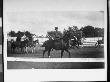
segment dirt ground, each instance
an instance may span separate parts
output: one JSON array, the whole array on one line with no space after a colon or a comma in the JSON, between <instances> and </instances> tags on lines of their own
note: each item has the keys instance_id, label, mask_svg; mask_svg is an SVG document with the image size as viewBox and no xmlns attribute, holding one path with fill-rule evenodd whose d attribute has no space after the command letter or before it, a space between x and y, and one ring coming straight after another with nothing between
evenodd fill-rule
<instances>
[{"instance_id":1,"label":"dirt ground","mask_svg":"<svg viewBox=\"0 0 110 82\"><path fill-rule=\"evenodd\" d=\"M17 61L7 61L7 68L10 69L103 69L104 67L104 62L61 62L63 63L59 62L33 62ZM83 48L75 49L71 49L69 50L71 54L71 58L104 58L104 49L103 47L99 48L91 47L85 47ZM19 57L24 58L22 57L37 58L42 58L43 49L39 48L39 50L37 47L36 52L37 53L31 54L33 53L27 54L8 54L8 57L17 57L15 58ZM51 50L51 54L50 57L53 58L61 58L61 54L60 56L61 51L57 50L53 50L52 52ZM67 52L64 52L63 58L68 58L68 56ZM44 58L48 58L48 56L46 52Z\"/></svg>"},{"instance_id":2,"label":"dirt ground","mask_svg":"<svg viewBox=\"0 0 110 82\"><path fill-rule=\"evenodd\" d=\"M69 49L69 50L71 54L71 58L104 58L104 48L103 47L99 48L91 47L83 47L85 48L81 48L77 49L78 48L73 49ZM36 51L36 53L31 53L25 54L27 53L23 54L18 54L20 53L14 54L8 54L8 57L30 57L34 58L32 57L37 58L42 58L43 54L43 50L45 49L37 48ZM50 58L61 58L61 51L59 50L55 50L51 51L50 55L51 53ZM69 56L67 52L64 52L63 57L64 58L68 58L68 56ZM48 58L47 51L44 56L44 58Z\"/></svg>"}]
</instances>

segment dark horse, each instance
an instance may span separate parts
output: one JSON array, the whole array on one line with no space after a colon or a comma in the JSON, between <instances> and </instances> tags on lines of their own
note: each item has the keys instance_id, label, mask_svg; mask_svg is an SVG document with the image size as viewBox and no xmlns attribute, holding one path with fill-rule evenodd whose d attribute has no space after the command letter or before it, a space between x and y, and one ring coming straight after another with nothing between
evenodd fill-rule
<instances>
[{"instance_id":1,"label":"dark horse","mask_svg":"<svg viewBox=\"0 0 110 82\"><path fill-rule=\"evenodd\" d=\"M14 54L15 53L15 49L19 50L20 48L20 52L24 52L25 47L26 48L28 41L28 39L26 39L23 41L21 41L21 37L20 39L15 41L11 42L11 50Z\"/></svg>"},{"instance_id":2,"label":"dark horse","mask_svg":"<svg viewBox=\"0 0 110 82\"><path fill-rule=\"evenodd\" d=\"M102 40L98 40L95 45L97 47L95 48L102 46L100 45L104 43L104 42L103 38Z\"/></svg>"},{"instance_id":3,"label":"dark horse","mask_svg":"<svg viewBox=\"0 0 110 82\"><path fill-rule=\"evenodd\" d=\"M39 44L39 40L34 40L36 41L30 41L27 43L26 50L26 54L27 52L28 54L30 49L32 53L35 53L35 49L37 44ZM29 50L28 51L28 49L29 49Z\"/></svg>"},{"instance_id":4,"label":"dark horse","mask_svg":"<svg viewBox=\"0 0 110 82\"><path fill-rule=\"evenodd\" d=\"M70 48L76 48L74 47L79 48L79 41L72 39L70 41Z\"/></svg>"},{"instance_id":5,"label":"dark horse","mask_svg":"<svg viewBox=\"0 0 110 82\"><path fill-rule=\"evenodd\" d=\"M80 47L78 46L83 44L82 40L83 41L80 37L80 39L76 39L72 38L71 40L70 38L70 48L76 48L74 47L78 48Z\"/></svg>"},{"instance_id":6,"label":"dark horse","mask_svg":"<svg viewBox=\"0 0 110 82\"><path fill-rule=\"evenodd\" d=\"M48 40L43 43L42 47L45 47L45 50L43 52L43 58L46 51L48 51L48 57L50 57L50 51L53 49L57 50L61 50L61 59L63 55L64 50L65 51L69 54L69 57L71 57L70 53L68 49L69 49L69 38L70 34L68 33L66 33L63 37L58 40Z\"/></svg>"}]
</instances>

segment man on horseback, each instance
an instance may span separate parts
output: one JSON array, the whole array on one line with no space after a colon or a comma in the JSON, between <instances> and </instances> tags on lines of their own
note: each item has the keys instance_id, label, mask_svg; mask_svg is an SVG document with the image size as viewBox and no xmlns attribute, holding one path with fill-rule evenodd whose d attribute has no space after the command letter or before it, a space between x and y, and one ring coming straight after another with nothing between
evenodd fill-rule
<instances>
[{"instance_id":1,"label":"man on horseback","mask_svg":"<svg viewBox=\"0 0 110 82\"><path fill-rule=\"evenodd\" d=\"M49 31L52 33L48 33L48 36L50 43L53 43L53 45L57 45L57 48L62 47L64 46L62 46L63 42L63 35L59 30L58 32L58 27L55 27L55 31Z\"/></svg>"},{"instance_id":2,"label":"man on horseback","mask_svg":"<svg viewBox=\"0 0 110 82\"><path fill-rule=\"evenodd\" d=\"M52 40L53 40L55 45L57 45L59 46L57 47L62 46L63 42L63 38L62 40L63 36L63 35L59 30L58 32L58 27L55 27L54 35Z\"/></svg>"},{"instance_id":3,"label":"man on horseback","mask_svg":"<svg viewBox=\"0 0 110 82\"><path fill-rule=\"evenodd\" d=\"M80 34L77 34L77 36L78 46L82 44L81 42L81 38L82 38Z\"/></svg>"},{"instance_id":4,"label":"man on horseback","mask_svg":"<svg viewBox=\"0 0 110 82\"><path fill-rule=\"evenodd\" d=\"M55 27L55 31L52 31L48 32L47 38L48 36L49 40L45 41L42 46L43 47L45 47L45 50L43 52L43 58L46 51L48 51L48 57L50 57L50 51L54 49L57 50L61 50L61 59L65 50L69 55L69 57L71 57L70 52L68 49L69 49L68 43L69 41L70 36L69 38L70 34L67 32L64 34L62 34L59 30L58 32L58 27Z\"/></svg>"},{"instance_id":5,"label":"man on horseback","mask_svg":"<svg viewBox=\"0 0 110 82\"><path fill-rule=\"evenodd\" d=\"M69 27L67 32L69 32L67 33L71 36L69 36L70 38L69 43L68 43L70 48L72 48L73 46L73 49L75 45L76 47L77 43L77 39L75 31L70 27Z\"/></svg>"},{"instance_id":6,"label":"man on horseback","mask_svg":"<svg viewBox=\"0 0 110 82\"><path fill-rule=\"evenodd\" d=\"M58 27L55 27L55 32L53 33L55 33L53 38L55 41L59 41L63 36L61 32L59 30L58 32Z\"/></svg>"}]
</instances>

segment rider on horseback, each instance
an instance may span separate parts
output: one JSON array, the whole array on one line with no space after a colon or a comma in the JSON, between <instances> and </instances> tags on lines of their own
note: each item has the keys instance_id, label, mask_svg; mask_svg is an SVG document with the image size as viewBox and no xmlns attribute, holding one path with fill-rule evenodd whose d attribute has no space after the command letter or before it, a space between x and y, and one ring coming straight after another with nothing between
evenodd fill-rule
<instances>
[{"instance_id":1,"label":"rider on horseback","mask_svg":"<svg viewBox=\"0 0 110 82\"><path fill-rule=\"evenodd\" d=\"M58 32L58 27L55 27L55 33L54 31L55 34L53 38L55 41L59 41L63 36L61 32L59 30Z\"/></svg>"},{"instance_id":2,"label":"rider on horseback","mask_svg":"<svg viewBox=\"0 0 110 82\"><path fill-rule=\"evenodd\" d=\"M51 40L55 45L61 46L63 43L63 35L59 30L58 32L58 27L55 27L55 31L52 31L53 34L51 35L48 34L48 37L51 44Z\"/></svg>"},{"instance_id":3,"label":"rider on horseback","mask_svg":"<svg viewBox=\"0 0 110 82\"><path fill-rule=\"evenodd\" d=\"M43 52L43 58L46 51L48 51L48 57L50 57L50 51L53 51L53 49L57 50L61 50L61 58L63 56L63 52L66 51L69 55L69 57L71 57L70 53L68 49L69 49L68 43L69 37L68 38L69 34L67 33L64 34L66 35L62 34L59 30L58 32L58 27L55 27L55 31L51 31L49 35L49 31L47 37L49 37L49 40L45 41L42 46L43 47L45 47L45 50Z\"/></svg>"}]
</instances>

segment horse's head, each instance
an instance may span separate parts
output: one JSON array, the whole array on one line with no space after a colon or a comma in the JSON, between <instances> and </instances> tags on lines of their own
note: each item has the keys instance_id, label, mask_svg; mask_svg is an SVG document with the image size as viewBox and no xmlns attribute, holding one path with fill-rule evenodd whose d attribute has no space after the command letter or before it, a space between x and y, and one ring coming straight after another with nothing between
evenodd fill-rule
<instances>
[{"instance_id":1,"label":"horse's head","mask_svg":"<svg viewBox=\"0 0 110 82\"><path fill-rule=\"evenodd\" d=\"M70 40L71 38L70 37L70 33L67 31L63 36L63 40L66 42Z\"/></svg>"}]
</instances>

